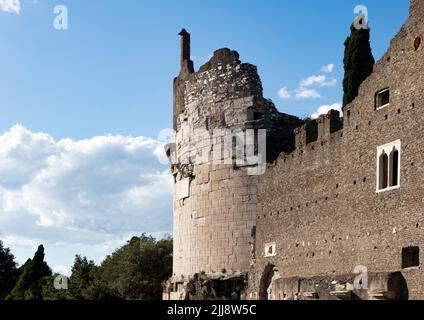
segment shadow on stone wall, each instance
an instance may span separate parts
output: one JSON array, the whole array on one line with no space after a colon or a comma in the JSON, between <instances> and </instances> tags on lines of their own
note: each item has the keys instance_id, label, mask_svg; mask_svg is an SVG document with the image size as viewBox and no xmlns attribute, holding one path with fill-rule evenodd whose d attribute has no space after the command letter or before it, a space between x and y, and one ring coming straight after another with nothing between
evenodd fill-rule
<instances>
[{"instance_id":1,"label":"shadow on stone wall","mask_svg":"<svg viewBox=\"0 0 424 320\"><path fill-rule=\"evenodd\" d=\"M409 291L407 283L401 272L387 273L370 273L368 276L368 283L366 289L361 289L355 288L355 275L323 276L308 278L293 277L282 279L274 265L268 264L265 268L260 281L259 296L259 300L408 300L409 296Z\"/></svg>"}]
</instances>

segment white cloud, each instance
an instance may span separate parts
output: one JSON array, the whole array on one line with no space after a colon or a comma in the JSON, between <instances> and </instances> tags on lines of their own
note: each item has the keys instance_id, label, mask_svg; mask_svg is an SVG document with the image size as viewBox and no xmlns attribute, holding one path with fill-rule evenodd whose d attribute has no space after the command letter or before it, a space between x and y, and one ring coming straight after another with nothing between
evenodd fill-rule
<instances>
[{"instance_id":1,"label":"white cloud","mask_svg":"<svg viewBox=\"0 0 424 320\"><path fill-rule=\"evenodd\" d=\"M331 110L336 110L341 112L342 110L342 103L335 103L331 105L323 105L319 107L318 108L316 112L311 115L312 120L313 119L317 119L320 115L326 114Z\"/></svg>"},{"instance_id":2,"label":"white cloud","mask_svg":"<svg viewBox=\"0 0 424 320\"><path fill-rule=\"evenodd\" d=\"M322 72L328 73L332 73L334 71L335 65L333 64L329 64L327 65L322 68Z\"/></svg>"},{"instance_id":3,"label":"white cloud","mask_svg":"<svg viewBox=\"0 0 424 320\"><path fill-rule=\"evenodd\" d=\"M2 241L9 246L23 246L32 247L33 249L37 248L37 247L39 243L39 239L37 242L37 239L32 239L24 237L13 235L9 235L2 237Z\"/></svg>"},{"instance_id":4,"label":"white cloud","mask_svg":"<svg viewBox=\"0 0 424 320\"><path fill-rule=\"evenodd\" d=\"M0 0L0 9L6 12L14 12L17 14L19 14L21 9L20 2L19 0Z\"/></svg>"},{"instance_id":5,"label":"white cloud","mask_svg":"<svg viewBox=\"0 0 424 320\"><path fill-rule=\"evenodd\" d=\"M0 135L0 239L10 246L21 262L32 256L34 247L41 242L46 246L46 258L50 260L52 266L71 264L75 254L80 253L98 261L133 235L139 235L144 232L152 234L163 234L171 231L172 203L172 184L168 166L160 164L157 157L162 146L160 142L145 137L101 136L79 141L68 139L57 141L46 133L32 133L21 125L17 125Z\"/></svg>"},{"instance_id":6,"label":"white cloud","mask_svg":"<svg viewBox=\"0 0 424 320\"><path fill-rule=\"evenodd\" d=\"M288 87L282 87L278 92L278 96L282 99L289 99L291 98L291 94L287 88Z\"/></svg>"},{"instance_id":7,"label":"white cloud","mask_svg":"<svg viewBox=\"0 0 424 320\"><path fill-rule=\"evenodd\" d=\"M295 98L298 99L314 99L319 98L321 97L320 93L317 90L313 89L301 88L297 90L296 91Z\"/></svg>"},{"instance_id":8,"label":"white cloud","mask_svg":"<svg viewBox=\"0 0 424 320\"><path fill-rule=\"evenodd\" d=\"M55 265L57 266L53 266L52 269L54 274L58 274L70 277L72 274L71 268L67 266L61 265Z\"/></svg>"},{"instance_id":9,"label":"white cloud","mask_svg":"<svg viewBox=\"0 0 424 320\"><path fill-rule=\"evenodd\" d=\"M314 75L305 79L300 82L300 87L303 88L314 86L323 87L335 86L337 83L337 79L331 78L333 79L329 79L324 75Z\"/></svg>"},{"instance_id":10,"label":"white cloud","mask_svg":"<svg viewBox=\"0 0 424 320\"><path fill-rule=\"evenodd\" d=\"M321 98L321 93L315 88L330 87L334 87L337 83L337 79L333 78L330 78L325 75L313 75L309 77L300 81L298 88L294 90L293 94L285 87L281 88L278 92L279 97L282 99L289 99L293 97L296 99L314 99ZM322 68L330 72L334 69L334 65L328 65Z\"/></svg>"}]
</instances>

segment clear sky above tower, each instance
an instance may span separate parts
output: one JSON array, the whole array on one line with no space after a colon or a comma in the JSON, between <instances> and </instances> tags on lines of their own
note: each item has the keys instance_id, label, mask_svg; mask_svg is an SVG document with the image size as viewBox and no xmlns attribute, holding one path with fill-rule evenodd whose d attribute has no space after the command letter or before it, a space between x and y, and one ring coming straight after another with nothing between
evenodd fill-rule
<instances>
[{"instance_id":1,"label":"clear sky above tower","mask_svg":"<svg viewBox=\"0 0 424 320\"><path fill-rule=\"evenodd\" d=\"M407 17L409 0L383 1L327 0L321 1L299 0L268 0L264 2L251 0L215 1L132 0L118 1L92 0L20 0L20 14L0 12L0 108L1 116L0 129L6 129L18 122L35 131L45 131L57 138L85 138L107 133L156 137L161 129L171 127L172 81L179 68L179 32L183 26L191 33L193 58L196 69L207 60L216 48L227 47L239 51L242 61L257 64L262 78L266 97L273 99L281 111L301 116L312 115L320 105L331 105L341 101L343 44L354 16L353 8L360 3L368 7L372 32L372 45L375 57L379 58L387 47L389 42ZM60 32L53 28L53 7L59 3L67 5L69 12L69 30ZM326 73L322 68L334 64L332 71ZM302 90L302 83L312 83Z\"/></svg>"}]
</instances>

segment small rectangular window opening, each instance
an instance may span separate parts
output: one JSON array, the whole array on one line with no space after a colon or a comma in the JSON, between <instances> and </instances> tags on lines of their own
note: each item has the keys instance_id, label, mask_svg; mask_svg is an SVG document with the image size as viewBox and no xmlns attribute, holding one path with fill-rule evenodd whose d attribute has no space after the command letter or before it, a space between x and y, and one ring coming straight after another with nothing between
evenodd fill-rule
<instances>
[{"instance_id":1,"label":"small rectangular window opening","mask_svg":"<svg viewBox=\"0 0 424 320\"><path fill-rule=\"evenodd\" d=\"M402 249L402 269L410 268L415 267L419 267L420 265L420 251L419 247L407 247Z\"/></svg>"},{"instance_id":2,"label":"small rectangular window opening","mask_svg":"<svg viewBox=\"0 0 424 320\"><path fill-rule=\"evenodd\" d=\"M376 109L380 109L386 107L390 104L390 90L388 89L384 89L376 94Z\"/></svg>"},{"instance_id":3,"label":"small rectangular window opening","mask_svg":"<svg viewBox=\"0 0 424 320\"><path fill-rule=\"evenodd\" d=\"M276 256L276 244L274 243L270 243L272 244L266 244L265 247L265 257L272 257Z\"/></svg>"}]
</instances>

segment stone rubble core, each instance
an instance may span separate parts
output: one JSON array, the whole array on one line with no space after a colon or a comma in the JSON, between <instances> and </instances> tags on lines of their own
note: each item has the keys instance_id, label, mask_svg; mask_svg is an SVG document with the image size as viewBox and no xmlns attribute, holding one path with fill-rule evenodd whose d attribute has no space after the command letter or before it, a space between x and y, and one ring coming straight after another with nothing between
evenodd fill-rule
<instances>
[{"instance_id":1,"label":"stone rubble core","mask_svg":"<svg viewBox=\"0 0 424 320\"><path fill-rule=\"evenodd\" d=\"M174 131L188 139L180 139L173 149L175 159L183 159L189 150L202 144L202 136L184 135L183 131L226 129L234 130L267 129L267 167L264 175L252 176L247 173L247 168L236 163L223 165L175 163L171 169L174 179L174 252L173 277L167 284L163 299L185 299L202 274L213 276L247 274L249 284L237 295L250 299L424 299L424 275L420 266L424 236L423 200L424 196L423 120L424 64L423 38L424 32L424 0L411 0L409 18L392 41L387 51L361 86L358 97L340 113L333 110L315 120L303 120L278 112L273 103L263 97L262 85L255 66L241 62L237 52L226 49L217 50L211 59L196 72L190 57L190 35L184 29L180 34L182 38L181 73L174 81ZM368 271L368 288L359 290L353 286L355 278L353 271L356 266L364 266ZM379 157L381 150L388 151L389 161ZM382 106L376 102L388 100L389 104Z\"/></svg>"}]
</instances>

